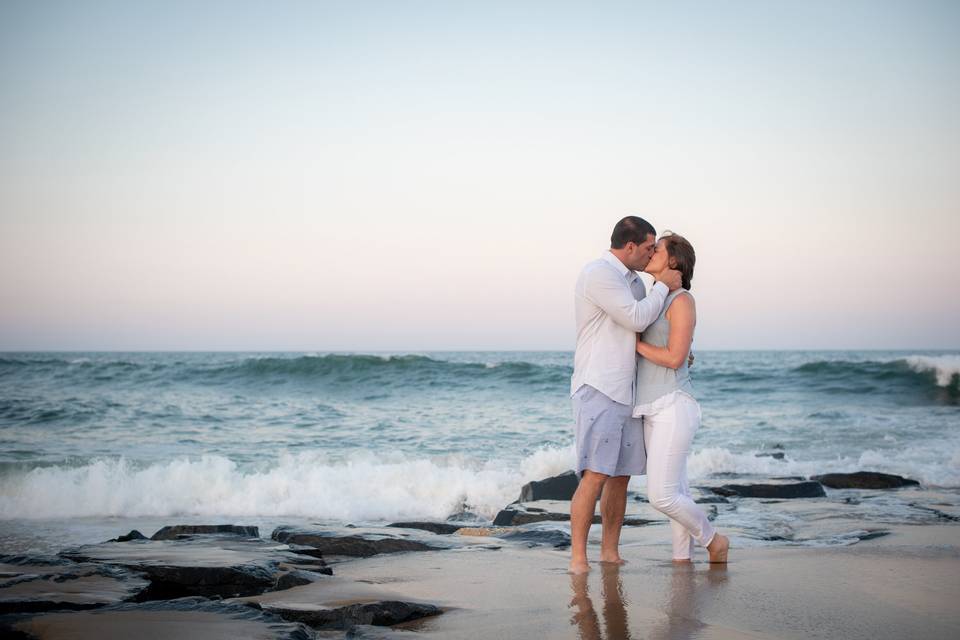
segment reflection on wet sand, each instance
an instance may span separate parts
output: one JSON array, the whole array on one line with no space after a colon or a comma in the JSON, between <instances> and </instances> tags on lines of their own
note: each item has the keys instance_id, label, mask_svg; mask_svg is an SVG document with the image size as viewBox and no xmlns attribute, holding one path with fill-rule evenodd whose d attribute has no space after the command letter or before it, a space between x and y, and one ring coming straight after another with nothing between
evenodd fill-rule
<instances>
[{"instance_id":1,"label":"reflection on wet sand","mask_svg":"<svg viewBox=\"0 0 960 640\"><path fill-rule=\"evenodd\" d=\"M589 595L588 574L571 575L571 584L574 596L569 606L578 608L571 619L571 624L578 625L578 636L585 640L616 639L629 639L630 635L619 564L601 564L601 596L603 600L603 620L605 633L601 631L599 620Z\"/></svg>"},{"instance_id":2,"label":"reflection on wet sand","mask_svg":"<svg viewBox=\"0 0 960 640\"><path fill-rule=\"evenodd\" d=\"M663 608L666 617L652 628L648 637L659 640L679 640L699 637L706 625L701 619L705 602L714 599L716 589L724 585L728 577L726 565L710 565L707 571L697 571L692 563L673 565L669 588Z\"/></svg>"},{"instance_id":3,"label":"reflection on wet sand","mask_svg":"<svg viewBox=\"0 0 960 640\"><path fill-rule=\"evenodd\" d=\"M669 584L662 607L665 616L650 629L638 629L638 636L659 639L687 639L697 637L706 626L700 619L702 606L716 597L715 591L726 583L728 576L725 565L711 565L707 571L699 570L692 564L674 564L671 569ZM576 625L580 640L627 640L631 638L627 612L629 601L624 591L619 565L601 564L602 627L589 593L589 574L571 575L571 587L574 594L569 606L576 610L571 618L571 625Z\"/></svg>"}]
</instances>

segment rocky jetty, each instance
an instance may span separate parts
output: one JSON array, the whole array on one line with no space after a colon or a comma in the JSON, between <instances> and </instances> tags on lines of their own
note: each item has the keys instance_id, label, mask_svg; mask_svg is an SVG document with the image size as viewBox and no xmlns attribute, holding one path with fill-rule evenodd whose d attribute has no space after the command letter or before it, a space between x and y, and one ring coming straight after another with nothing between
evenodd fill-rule
<instances>
[{"instance_id":1,"label":"rocky jetty","mask_svg":"<svg viewBox=\"0 0 960 640\"><path fill-rule=\"evenodd\" d=\"M569 470L559 475L528 483L522 487L518 502L531 502L541 500L571 500L579 484L579 479L575 471Z\"/></svg>"},{"instance_id":2,"label":"rocky jetty","mask_svg":"<svg viewBox=\"0 0 960 640\"><path fill-rule=\"evenodd\" d=\"M136 598L149 587L150 581L141 574L122 567L85 562L74 562L57 557L0 556L0 613L27 612L38 612L54 610L75 610L92 609L119 603Z\"/></svg>"},{"instance_id":3,"label":"rocky jetty","mask_svg":"<svg viewBox=\"0 0 960 640\"><path fill-rule=\"evenodd\" d=\"M68 636L79 638L124 637L229 637L314 638L313 629L352 629L356 626L394 625L443 612L433 604L402 599L378 590L344 603L327 585L333 571L322 557L325 553L363 558L382 553L446 549L465 545L461 540L432 547L402 531L348 529L344 530L277 528L272 541L259 538L257 528L231 525L178 525L163 527L149 539L137 530L103 543L66 548L55 557L0 556L0 636L24 638ZM298 592L316 586L305 604L279 594ZM276 597L267 603L255 599L271 593Z\"/></svg>"},{"instance_id":4,"label":"rocky jetty","mask_svg":"<svg viewBox=\"0 0 960 640\"><path fill-rule=\"evenodd\" d=\"M111 542L127 542L133 540L145 540L150 539L146 536L145 536L140 532L136 530L131 530L128 534L122 535L108 541Z\"/></svg>"},{"instance_id":5,"label":"rocky jetty","mask_svg":"<svg viewBox=\"0 0 960 640\"><path fill-rule=\"evenodd\" d=\"M319 629L335 628L340 629L348 629L356 625L389 626L443 613L439 607L429 604L391 600L373 602L357 603L334 607L286 608L275 606L263 607L263 610L276 614L286 620L301 622L311 627Z\"/></svg>"},{"instance_id":6,"label":"rocky jetty","mask_svg":"<svg viewBox=\"0 0 960 640\"><path fill-rule=\"evenodd\" d=\"M386 525L392 528L404 528L424 530L440 535L448 535L454 533L464 525L459 524L431 522L429 521L416 521L412 522L397 522Z\"/></svg>"},{"instance_id":7,"label":"rocky jetty","mask_svg":"<svg viewBox=\"0 0 960 640\"><path fill-rule=\"evenodd\" d=\"M497 535L498 538L513 542L520 542L529 547L540 546L551 546L555 548L565 548L570 546L570 534L566 531L554 528L535 526L513 528Z\"/></svg>"},{"instance_id":8,"label":"rocky jetty","mask_svg":"<svg viewBox=\"0 0 960 640\"><path fill-rule=\"evenodd\" d=\"M812 476L811 480L819 482L827 487L837 489L886 489L920 485L918 481L897 475L867 471L860 471L852 473L834 473Z\"/></svg>"},{"instance_id":9,"label":"rocky jetty","mask_svg":"<svg viewBox=\"0 0 960 640\"><path fill-rule=\"evenodd\" d=\"M242 526L226 524L220 525L182 525L164 526L152 536L150 540L174 540L197 535L235 535L248 538L259 538L258 526ZM138 532L130 532L133 534Z\"/></svg>"},{"instance_id":10,"label":"rocky jetty","mask_svg":"<svg viewBox=\"0 0 960 640\"><path fill-rule=\"evenodd\" d=\"M432 551L451 548L452 544L432 540L428 542L421 538L413 538L406 534L398 532L395 536L381 529L372 529L368 530L328 528L304 528L283 526L275 529L270 536L276 541L310 548L325 556L369 557L381 554L415 551Z\"/></svg>"},{"instance_id":11,"label":"rocky jetty","mask_svg":"<svg viewBox=\"0 0 960 640\"><path fill-rule=\"evenodd\" d=\"M298 553L291 548L283 548L270 541L233 535L196 534L171 540L134 540L126 542L108 542L65 549L58 556L75 562L103 564L123 568L144 576L150 581L149 587L137 596L138 601L168 599L195 596L224 598L255 594L274 589L283 574L294 569L304 569L320 574L332 572L322 559Z\"/></svg>"},{"instance_id":12,"label":"rocky jetty","mask_svg":"<svg viewBox=\"0 0 960 640\"><path fill-rule=\"evenodd\" d=\"M824 497L826 494L822 485L818 482L808 482L773 484L751 484L747 485L735 484L730 484L709 488L716 494L727 497L733 496L749 498L787 499Z\"/></svg>"}]
</instances>

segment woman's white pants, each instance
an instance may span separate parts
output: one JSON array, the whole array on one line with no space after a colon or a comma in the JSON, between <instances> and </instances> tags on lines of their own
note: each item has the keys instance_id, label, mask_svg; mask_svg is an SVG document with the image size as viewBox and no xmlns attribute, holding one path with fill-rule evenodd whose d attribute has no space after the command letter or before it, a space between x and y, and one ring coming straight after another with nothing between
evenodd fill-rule
<instances>
[{"instance_id":1,"label":"woman's white pants","mask_svg":"<svg viewBox=\"0 0 960 640\"><path fill-rule=\"evenodd\" d=\"M693 397L683 392L677 392L675 400L667 407L654 414L644 416L644 433L647 461L648 498L651 506L669 517L672 531L673 559L678 560L692 559L695 542L705 547L712 541L715 531L704 511L691 499L686 472L686 463L694 436L699 427L701 414L699 405Z\"/></svg>"}]
</instances>

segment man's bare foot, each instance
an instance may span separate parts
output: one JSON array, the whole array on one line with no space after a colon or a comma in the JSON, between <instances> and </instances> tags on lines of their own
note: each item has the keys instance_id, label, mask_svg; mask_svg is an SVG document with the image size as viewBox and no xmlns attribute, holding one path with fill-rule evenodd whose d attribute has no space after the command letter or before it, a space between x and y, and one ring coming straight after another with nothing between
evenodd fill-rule
<instances>
[{"instance_id":1,"label":"man's bare foot","mask_svg":"<svg viewBox=\"0 0 960 640\"><path fill-rule=\"evenodd\" d=\"M601 554L600 561L601 563L605 563L621 565L625 564L627 561L622 558L617 554L611 555L607 555Z\"/></svg>"},{"instance_id":2,"label":"man's bare foot","mask_svg":"<svg viewBox=\"0 0 960 640\"><path fill-rule=\"evenodd\" d=\"M673 558L672 562L677 565L683 565L692 564L692 560L688 558L682 559Z\"/></svg>"},{"instance_id":3,"label":"man's bare foot","mask_svg":"<svg viewBox=\"0 0 960 640\"><path fill-rule=\"evenodd\" d=\"M585 561L581 562L571 562L568 569L568 573L572 575L582 575L588 573L590 570L589 564Z\"/></svg>"},{"instance_id":4,"label":"man's bare foot","mask_svg":"<svg viewBox=\"0 0 960 640\"><path fill-rule=\"evenodd\" d=\"M727 563L727 559L729 547L729 538L717 532L707 549L709 554L709 563L722 564Z\"/></svg>"}]
</instances>

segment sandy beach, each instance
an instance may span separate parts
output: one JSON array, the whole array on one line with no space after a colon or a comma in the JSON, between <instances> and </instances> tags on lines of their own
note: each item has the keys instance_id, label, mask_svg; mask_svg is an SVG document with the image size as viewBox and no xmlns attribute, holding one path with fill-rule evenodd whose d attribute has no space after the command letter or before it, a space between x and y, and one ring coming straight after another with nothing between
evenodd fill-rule
<instances>
[{"instance_id":1,"label":"sandy beach","mask_svg":"<svg viewBox=\"0 0 960 640\"><path fill-rule=\"evenodd\" d=\"M437 554L429 557L375 558L338 566L340 579L356 581L444 606L445 613L408 626L426 637L447 638L809 638L858 638L953 637L960 628L960 613L955 606L960 594L960 532L956 526L899 527L887 537L840 548L734 549L729 566L677 565L665 560L665 527L625 528L623 554L630 561L622 567L596 564L587 578L565 575L566 552L541 549L502 549L494 561L488 552ZM312 587L300 587L274 597L309 600ZM350 588L344 585L344 598L349 598ZM327 597L336 598L336 586Z\"/></svg>"},{"instance_id":2,"label":"sandy beach","mask_svg":"<svg viewBox=\"0 0 960 640\"><path fill-rule=\"evenodd\" d=\"M960 529L955 520L960 503L955 493L909 487L885 491L831 490L826 497L774 500L734 497L713 503L704 489L700 499L734 541L729 565L709 565L702 550L693 564L670 563L667 524L639 495L631 495L622 541L623 566L594 563L588 576L566 574L569 556L566 500L542 500L508 505L515 520L543 518L516 526L471 526L413 523L413 527L340 526L307 522L291 523L251 538L246 528L212 534L186 529L158 533L155 539L81 545L61 551L58 561L78 563L46 570L53 578L32 581L28 556L8 556L2 568L0 628L28 639L141 638L581 638L858 638L953 637L960 628ZM735 524L737 513L762 512L772 522L786 518L800 522L793 541L759 540ZM867 503L895 498L916 507L917 524L872 522ZM588 546L592 559L598 557L600 526L593 525ZM56 578L72 566L93 567L86 575ZM56 610L58 597L76 611Z\"/></svg>"}]
</instances>

